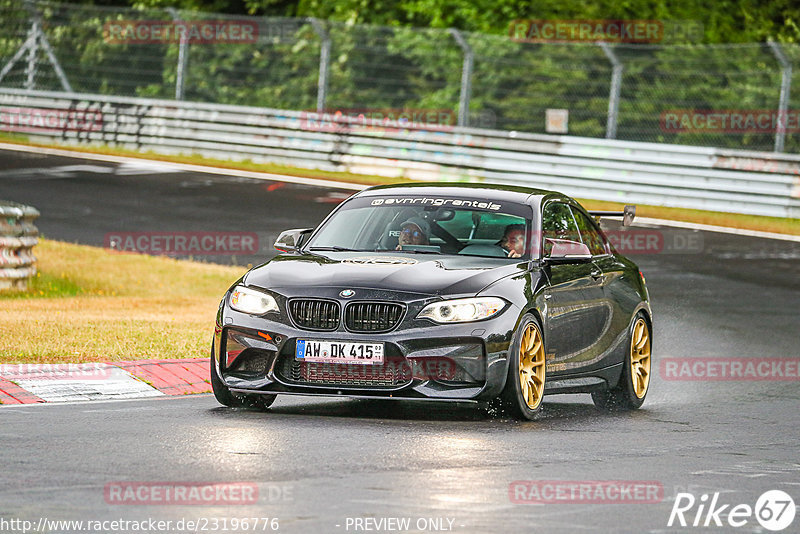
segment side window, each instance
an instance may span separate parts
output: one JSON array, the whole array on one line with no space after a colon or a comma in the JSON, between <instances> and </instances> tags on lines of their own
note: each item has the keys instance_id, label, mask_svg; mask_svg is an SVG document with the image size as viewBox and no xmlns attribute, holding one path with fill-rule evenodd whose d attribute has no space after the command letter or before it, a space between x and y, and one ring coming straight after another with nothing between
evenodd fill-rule
<instances>
[{"instance_id":1,"label":"side window","mask_svg":"<svg viewBox=\"0 0 800 534\"><path fill-rule=\"evenodd\" d=\"M542 216L543 249L545 256L551 252L552 245L547 243L546 239L556 239L579 240L578 233L578 228L572 214L570 207L566 204L558 202L549 202L544 206Z\"/></svg>"},{"instance_id":2,"label":"side window","mask_svg":"<svg viewBox=\"0 0 800 534\"><path fill-rule=\"evenodd\" d=\"M578 209L573 208L572 211L578 226L582 242L588 246L592 255L602 255L607 253L605 243L601 235L588 216Z\"/></svg>"}]
</instances>

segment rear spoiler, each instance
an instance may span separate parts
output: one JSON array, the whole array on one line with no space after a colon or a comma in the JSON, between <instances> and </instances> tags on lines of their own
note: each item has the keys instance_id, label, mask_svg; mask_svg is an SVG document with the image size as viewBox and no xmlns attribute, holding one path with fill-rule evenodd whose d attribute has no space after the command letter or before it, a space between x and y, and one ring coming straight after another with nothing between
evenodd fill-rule
<instances>
[{"instance_id":1,"label":"rear spoiler","mask_svg":"<svg viewBox=\"0 0 800 534\"><path fill-rule=\"evenodd\" d=\"M623 212L607 211L588 211L589 214L597 218L604 217L623 217L623 226L630 226L634 220L636 209L636 205L625 205Z\"/></svg>"}]
</instances>

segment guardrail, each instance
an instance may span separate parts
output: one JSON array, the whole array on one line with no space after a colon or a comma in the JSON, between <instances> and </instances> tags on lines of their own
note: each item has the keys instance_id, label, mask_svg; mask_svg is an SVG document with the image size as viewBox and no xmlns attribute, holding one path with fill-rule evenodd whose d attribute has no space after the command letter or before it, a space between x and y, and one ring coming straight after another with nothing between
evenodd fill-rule
<instances>
[{"instance_id":1,"label":"guardrail","mask_svg":"<svg viewBox=\"0 0 800 534\"><path fill-rule=\"evenodd\" d=\"M299 167L425 180L509 183L558 190L575 197L602 200L785 217L800 217L800 156L784 154L534 134L433 125L408 124L403 121L384 121L377 125L368 118L228 105L53 92L0 89L0 130L27 134L31 137L72 144L100 144L172 154L198 154L209 157L279 163Z\"/></svg>"},{"instance_id":2,"label":"guardrail","mask_svg":"<svg viewBox=\"0 0 800 534\"><path fill-rule=\"evenodd\" d=\"M38 230L33 222L39 215L38 210L29 206L0 200L0 290L26 290L29 279L36 274L36 259L32 251L33 247L38 243Z\"/></svg>"}]
</instances>

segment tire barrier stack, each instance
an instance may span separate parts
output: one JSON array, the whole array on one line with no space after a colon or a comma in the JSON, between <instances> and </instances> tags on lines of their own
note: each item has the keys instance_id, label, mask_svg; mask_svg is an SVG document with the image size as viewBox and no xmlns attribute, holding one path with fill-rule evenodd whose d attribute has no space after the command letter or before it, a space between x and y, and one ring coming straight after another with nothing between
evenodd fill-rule
<instances>
[{"instance_id":1,"label":"tire barrier stack","mask_svg":"<svg viewBox=\"0 0 800 534\"><path fill-rule=\"evenodd\" d=\"M38 242L38 229L32 222L41 214L35 208L17 203L0 200L0 291L16 290L23 291L27 289L29 280L37 273L36 260L32 249Z\"/></svg>"}]
</instances>

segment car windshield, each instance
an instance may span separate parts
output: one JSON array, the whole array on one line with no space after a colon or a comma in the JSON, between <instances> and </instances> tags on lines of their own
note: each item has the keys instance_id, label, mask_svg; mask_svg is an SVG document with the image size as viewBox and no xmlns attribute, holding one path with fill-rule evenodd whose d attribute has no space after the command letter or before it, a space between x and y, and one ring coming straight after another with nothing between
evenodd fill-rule
<instances>
[{"instance_id":1,"label":"car windshield","mask_svg":"<svg viewBox=\"0 0 800 534\"><path fill-rule=\"evenodd\" d=\"M343 205L324 223L304 249L310 251L395 251L416 254L440 254L505 258L530 258L531 209L528 205L465 196L451 197L410 196L373 196L354 198Z\"/></svg>"}]
</instances>

